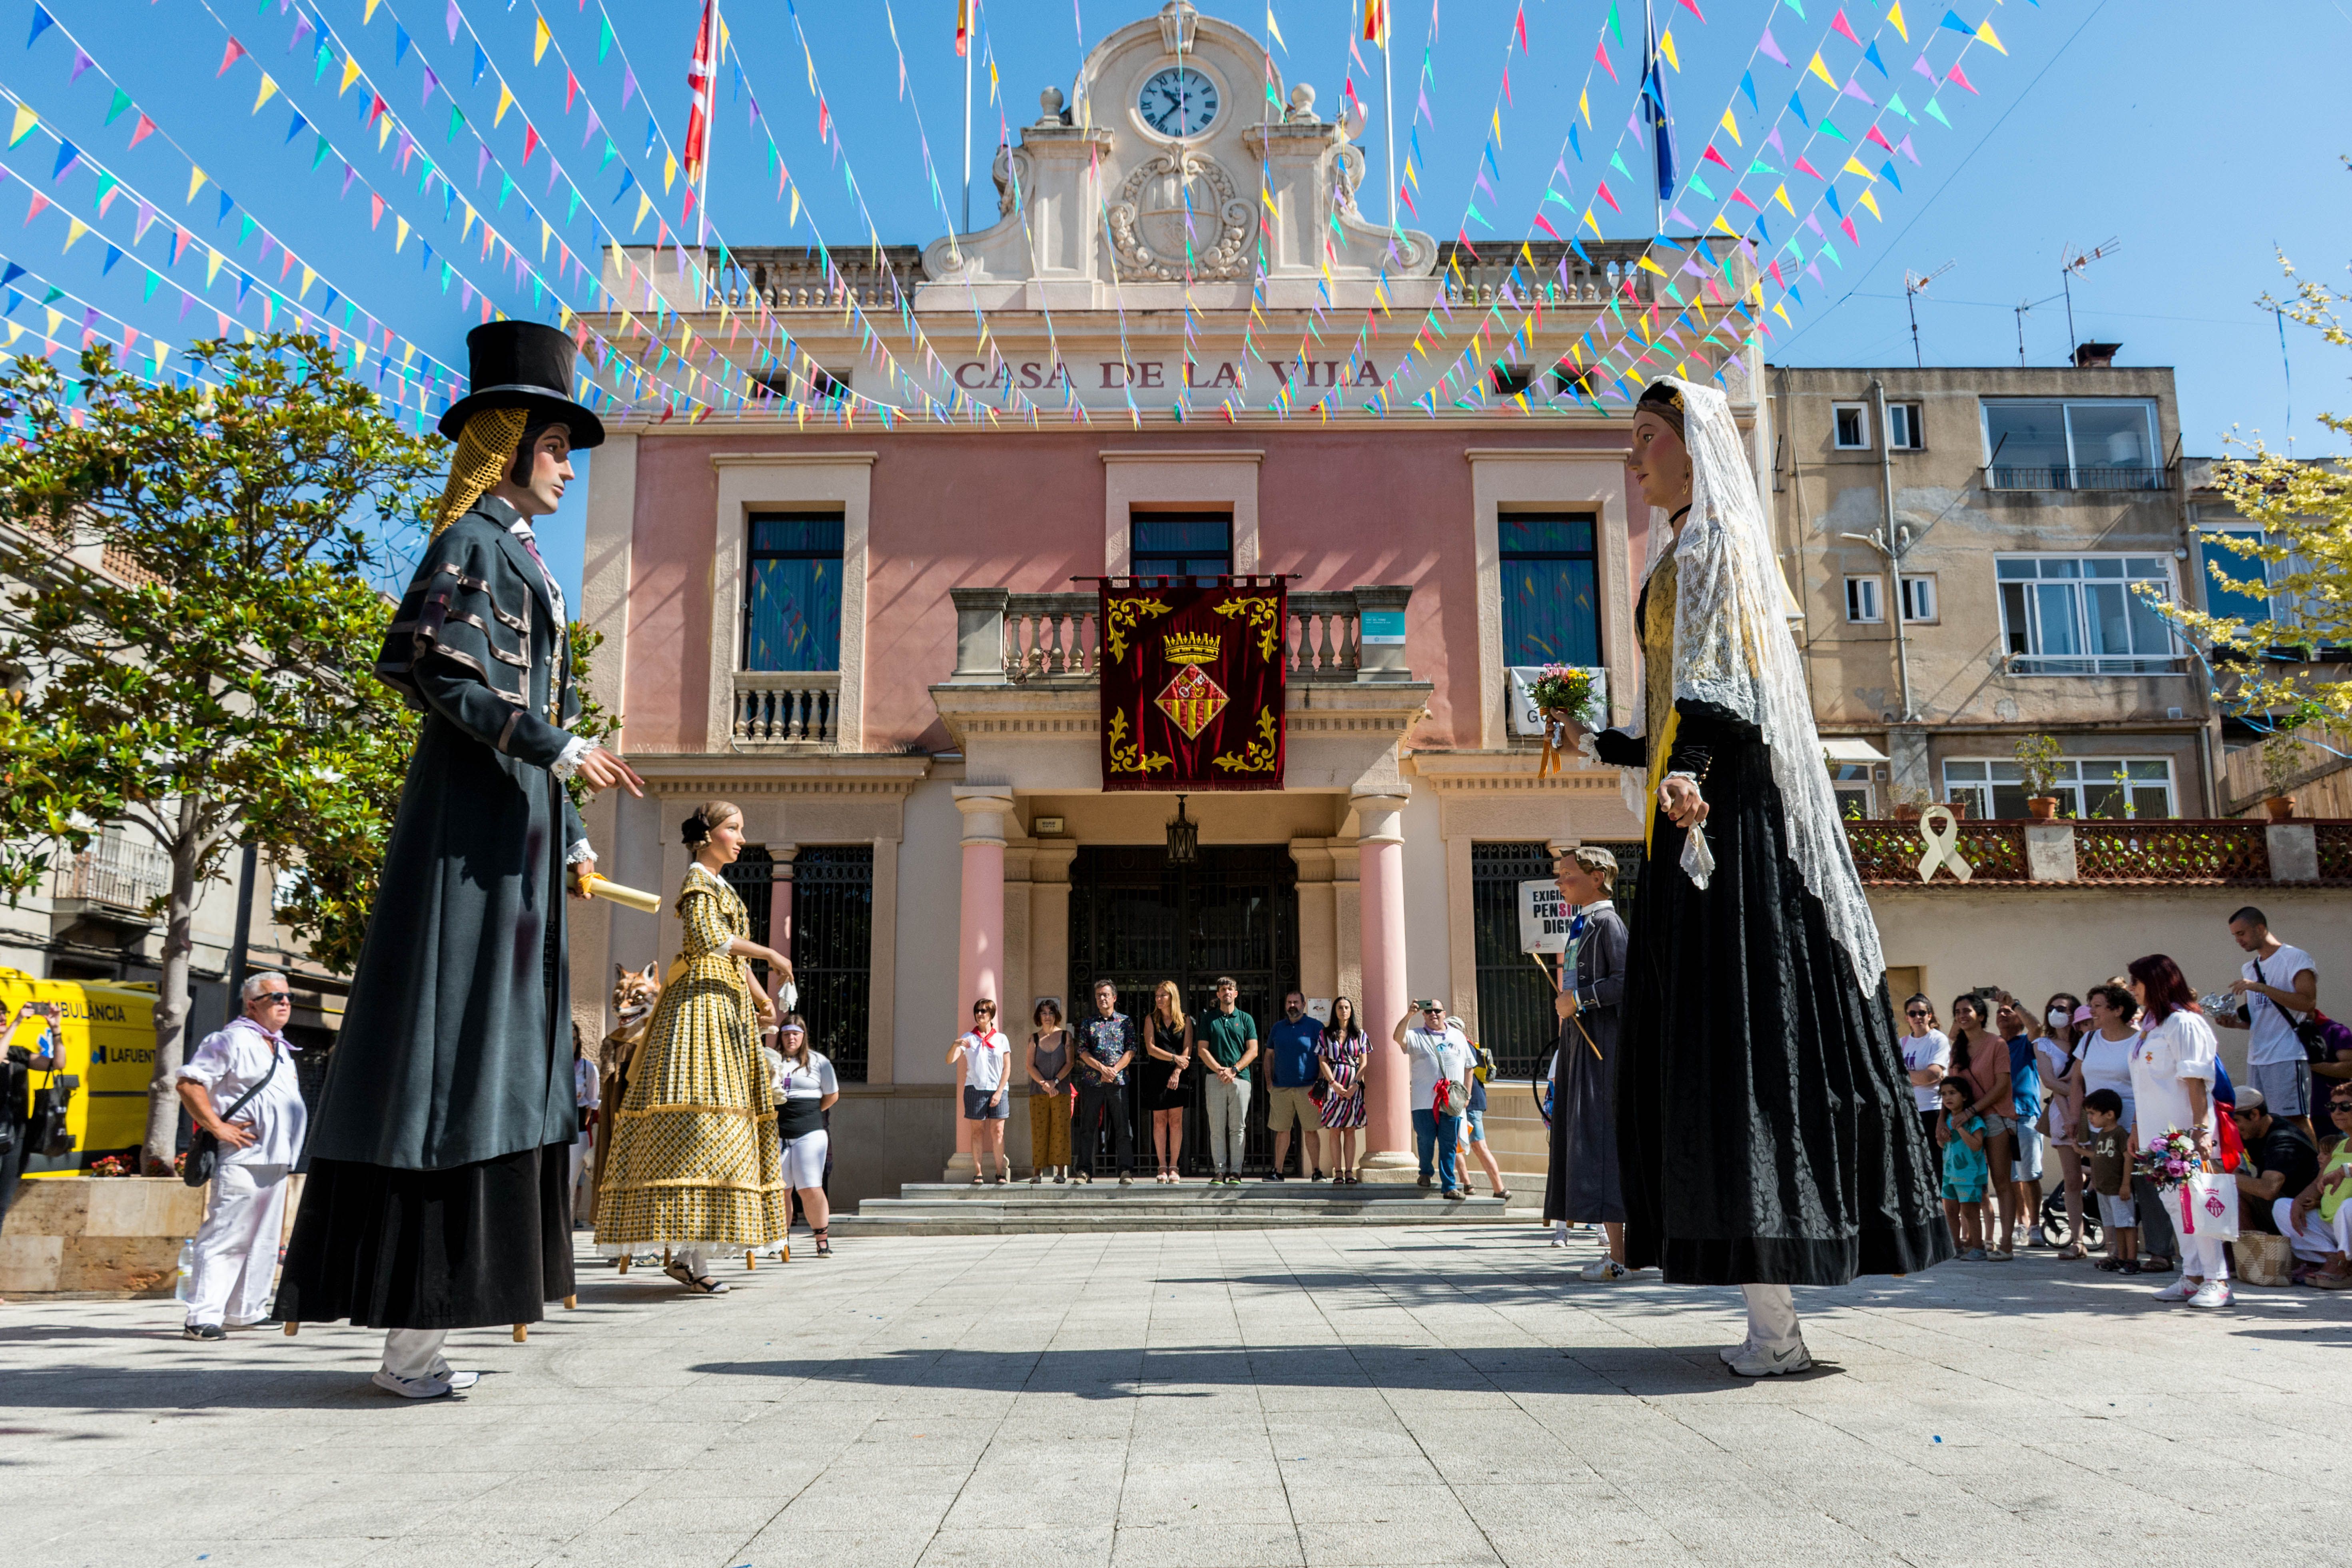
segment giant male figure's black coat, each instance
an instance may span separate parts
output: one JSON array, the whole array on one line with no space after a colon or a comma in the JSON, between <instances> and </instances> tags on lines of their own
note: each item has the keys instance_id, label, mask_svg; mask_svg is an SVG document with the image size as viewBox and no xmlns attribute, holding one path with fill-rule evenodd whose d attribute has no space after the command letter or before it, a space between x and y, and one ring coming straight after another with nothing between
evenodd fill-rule
<instances>
[{"instance_id":1,"label":"giant male figure's black coat","mask_svg":"<svg viewBox=\"0 0 2352 1568\"><path fill-rule=\"evenodd\" d=\"M579 706L566 676L565 632L541 567L511 529L520 514L488 496L433 540L396 614L375 671L425 713L384 859L382 883L309 1142L310 1174L277 1301L279 1318L427 1330L530 1321L572 1289L567 1149L577 1132L565 954L564 861L584 832L552 765L564 752Z\"/></svg>"}]
</instances>

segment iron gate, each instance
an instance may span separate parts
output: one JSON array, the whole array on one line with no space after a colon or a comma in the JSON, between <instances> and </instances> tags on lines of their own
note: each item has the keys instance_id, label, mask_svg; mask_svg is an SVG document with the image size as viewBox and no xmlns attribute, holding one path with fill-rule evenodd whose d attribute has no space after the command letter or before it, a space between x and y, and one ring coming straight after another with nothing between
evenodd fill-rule
<instances>
[{"instance_id":1,"label":"iron gate","mask_svg":"<svg viewBox=\"0 0 2352 1568\"><path fill-rule=\"evenodd\" d=\"M793 928L789 951L798 993L797 1009L808 1022L813 1047L829 1058L841 1082L865 1082L867 1075L872 918L872 846L803 846L792 864ZM772 896L776 868L766 847L748 846L723 875L746 903L752 942L771 945ZM765 965L754 965L766 984Z\"/></svg>"},{"instance_id":2,"label":"iron gate","mask_svg":"<svg viewBox=\"0 0 2352 1568\"><path fill-rule=\"evenodd\" d=\"M1296 866L1284 846L1202 846L1191 867L1171 867L1160 846L1087 846L1079 847L1071 872L1068 1005L1075 1022L1091 1014L1094 982L1107 977L1118 984L1119 1009L1137 1021L1140 1057L1140 1026L1160 981L1175 981L1189 1018L1213 1010L1213 983L1223 975L1236 980L1239 1007L1257 1022L1262 1053L1253 1079L1244 1169L1259 1173L1269 1167L1271 1144L1266 1130L1266 1034L1299 973ZM1209 1169L1198 1068L1183 1128L1181 1167L1188 1174ZM1130 1068L1128 1086L1139 1169L1151 1169L1150 1115L1143 1108L1142 1071ZM1097 1152L1097 1169L1112 1169L1108 1147Z\"/></svg>"}]
</instances>

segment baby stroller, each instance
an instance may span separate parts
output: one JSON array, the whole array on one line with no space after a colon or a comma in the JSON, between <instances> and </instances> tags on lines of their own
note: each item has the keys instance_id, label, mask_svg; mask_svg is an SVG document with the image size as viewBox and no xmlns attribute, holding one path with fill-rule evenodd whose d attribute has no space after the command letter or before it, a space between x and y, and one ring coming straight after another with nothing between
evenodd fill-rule
<instances>
[{"instance_id":1,"label":"baby stroller","mask_svg":"<svg viewBox=\"0 0 2352 1568\"><path fill-rule=\"evenodd\" d=\"M2045 1241L2052 1248L2062 1248L2079 1241L2086 1252L2104 1248L2104 1235L2096 1206L2095 1196L2086 1190L2084 1195L2084 1210L2079 1237L2067 1215L2063 1187L2047 1193L2040 1207L2039 1220Z\"/></svg>"}]
</instances>

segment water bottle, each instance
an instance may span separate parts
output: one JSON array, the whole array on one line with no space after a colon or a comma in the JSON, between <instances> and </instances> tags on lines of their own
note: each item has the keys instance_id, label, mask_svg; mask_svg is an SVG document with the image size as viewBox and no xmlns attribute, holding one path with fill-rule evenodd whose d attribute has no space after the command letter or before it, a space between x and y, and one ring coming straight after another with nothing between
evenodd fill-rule
<instances>
[{"instance_id":1,"label":"water bottle","mask_svg":"<svg viewBox=\"0 0 2352 1568\"><path fill-rule=\"evenodd\" d=\"M178 1258L174 1299L184 1303L191 1299L194 1256L193 1239L183 1241Z\"/></svg>"}]
</instances>

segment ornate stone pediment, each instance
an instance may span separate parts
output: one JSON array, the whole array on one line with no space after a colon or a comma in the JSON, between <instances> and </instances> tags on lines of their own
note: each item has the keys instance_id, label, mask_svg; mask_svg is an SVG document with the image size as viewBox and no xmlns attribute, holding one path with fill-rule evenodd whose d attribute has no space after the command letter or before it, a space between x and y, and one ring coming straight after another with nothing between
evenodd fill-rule
<instances>
[{"instance_id":1,"label":"ornate stone pediment","mask_svg":"<svg viewBox=\"0 0 2352 1568\"><path fill-rule=\"evenodd\" d=\"M1253 216L1252 205L1239 196L1233 179L1216 161L1178 148L1142 162L1130 172L1108 211L1108 224L1120 275L1165 281L1247 277L1253 262L1248 245Z\"/></svg>"}]
</instances>

